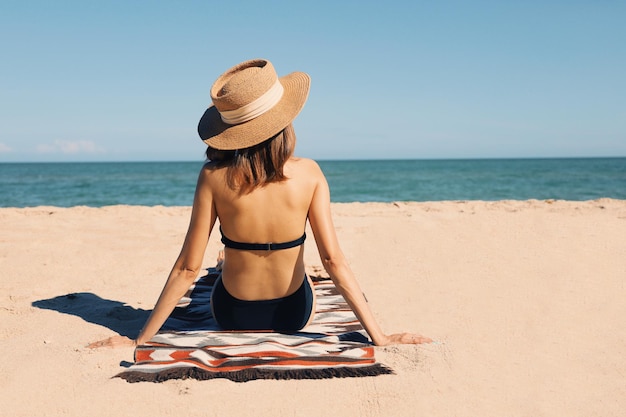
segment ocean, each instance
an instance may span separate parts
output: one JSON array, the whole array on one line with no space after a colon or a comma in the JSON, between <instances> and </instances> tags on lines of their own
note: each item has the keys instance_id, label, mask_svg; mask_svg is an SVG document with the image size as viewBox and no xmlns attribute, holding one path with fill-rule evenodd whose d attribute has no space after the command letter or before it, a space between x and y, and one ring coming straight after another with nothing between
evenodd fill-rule
<instances>
[{"instance_id":1,"label":"ocean","mask_svg":"<svg viewBox=\"0 0 626 417\"><path fill-rule=\"evenodd\" d=\"M626 199L626 158L564 158L560 159L487 159L465 160L373 160L351 161L318 161L328 180L333 202L382 202L405 201L483 200L491 201L508 199L515 200L539 199L588 200L603 198ZM57 206L61 207L82 206L100 207L109 205L188 206L192 204L197 175L204 161L192 162L9 163L0 163L0 207Z\"/></svg>"}]
</instances>

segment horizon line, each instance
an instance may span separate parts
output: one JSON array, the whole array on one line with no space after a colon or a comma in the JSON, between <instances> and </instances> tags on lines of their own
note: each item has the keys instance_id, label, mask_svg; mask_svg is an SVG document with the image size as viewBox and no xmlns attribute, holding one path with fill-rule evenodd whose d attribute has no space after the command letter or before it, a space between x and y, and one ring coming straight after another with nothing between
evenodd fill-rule
<instances>
[{"instance_id":1,"label":"horizon line","mask_svg":"<svg viewBox=\"0 0 626 417\"><path fill-rule=\"evenodd\" d=\"M357 162L380 161L467 161L490 160L546 160L587 159L621 159L626 158L626 154L621 156L526 156L514 157L510 156L506 157L440 157L408 158L397 158L393 157L387 158L320 158L304 157L320 162ZM205 162L205 159L174 159L170 160L160 159L152 159L136 160L130 159L128 160L50 160L30 161L26 160L22 161L0 161L0 164L36 164L40 163L45 164L68 163L170 163Z\"/></svg>"}]
</instances>

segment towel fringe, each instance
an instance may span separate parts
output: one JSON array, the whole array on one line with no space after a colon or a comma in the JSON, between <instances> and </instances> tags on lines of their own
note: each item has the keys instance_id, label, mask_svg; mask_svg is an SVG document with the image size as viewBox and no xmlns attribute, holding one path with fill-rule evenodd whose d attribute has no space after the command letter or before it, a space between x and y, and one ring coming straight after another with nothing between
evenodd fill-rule
<instances>
[{"instance_id":1,"label":"towel fringe","mask_svg":"<svg viewBox=\"0 0 626 417\"><path fill-rule=\"evenodd\" d=\"M344 367L317 369L298 369L284 370L250 369L228 372L212 372L197 368L179 368L161 371L157 373L147 373L136 371L128 371L120 373L114 376L125 380L130 383L141 382L162 382L171 379L185 379L208 380L219 378L224 378L236 382L245 382L258 379L283 380L290 379L322 379L375 376L389 374L395 374L393 370L379 363L368 366L356 368Z\"/></svg>"}]
</instances>

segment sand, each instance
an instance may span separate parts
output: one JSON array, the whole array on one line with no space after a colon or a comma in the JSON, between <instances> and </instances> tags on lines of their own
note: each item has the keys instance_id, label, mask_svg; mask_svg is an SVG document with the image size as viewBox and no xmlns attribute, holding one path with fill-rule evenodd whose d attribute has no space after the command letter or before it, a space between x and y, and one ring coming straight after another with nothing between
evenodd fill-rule
<instances>
[{"instance_id":1,"label":"sand","mask_svg":"<svg viewBox=\"0 0 626 417\"><path fill-rule=\"evenodd\" d=\"M0 416L327 416L626 416L626 201L604 199L590 202L536 201L333 204L332 209L341 243L380 323L388 331L416 331L437 340L432 345L377 347L377 359L396 370L396 374L375 377L323 380L247 382L176 380L159 383L128 383L113 376L132 360L132 348L89 350L84 345L116 333L135 333L154 303L182 243L190 211L188 207L135 207L131 206L55 208L0 209ZM78 292L92 300L78 310L62 313L59 300ZM305 257L310 269L321 265L314 244L308 241ZM217 236L211 238L204 265L212 266L219 247ZM56 309L45 308L54 298Z\"/></svg>"}]
</instances>

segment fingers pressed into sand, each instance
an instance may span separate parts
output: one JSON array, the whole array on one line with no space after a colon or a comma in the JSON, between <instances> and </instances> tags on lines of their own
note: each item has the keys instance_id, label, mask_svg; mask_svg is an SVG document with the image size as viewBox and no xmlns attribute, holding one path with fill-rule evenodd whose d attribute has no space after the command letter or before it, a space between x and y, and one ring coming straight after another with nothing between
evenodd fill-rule
<instances>
[{"instance_id":1,"label":"fingers pressed into sand","mask_svg":"<svg viewBox=\"0 0 626 417\"><path fill-rule=\"evenodd\" d=\"M113 336L103 340L93 342L87 345L87 348L93 349L102 348L114 348L130 346L135 346L135 341L127 337L116 335L118 336Z\"/></svg>"},{"instance_id":2,"label":"fingers pressed into sand","mask_svg":"<svg viewBox=\"0 0 626 417\"><path fill-rule=\"evenodd\" d=\"M407 333L398 333L387 336L387 340L385 344L389 345L396 344L417 344L430 343L434 341L431 338L417 334Z\"/></svg>"}]
</instances>

